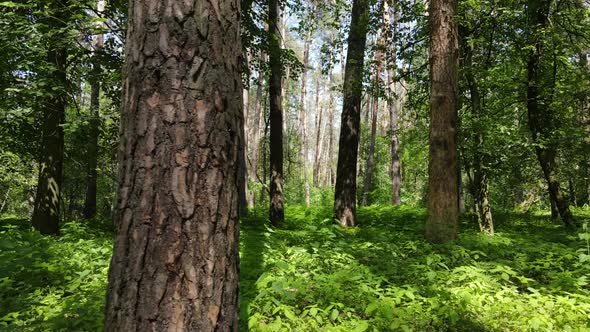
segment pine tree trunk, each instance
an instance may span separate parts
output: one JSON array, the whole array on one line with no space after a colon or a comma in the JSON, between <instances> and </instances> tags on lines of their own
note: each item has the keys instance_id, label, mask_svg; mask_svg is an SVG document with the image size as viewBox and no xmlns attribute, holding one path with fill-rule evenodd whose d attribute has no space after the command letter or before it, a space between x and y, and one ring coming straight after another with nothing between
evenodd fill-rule
<instances>
[{"instance_id":1,"label":"pine tree trunk","mask_svg":"<svg viewBox=\"0 0 590 332\"><path fill-rule=\"evenodd\" d=\"M350 30L348 38L348 50L345 71L344 88L343 92L344 96L339 143L334 205L334 217L345 227L354 226L356 222L356 184L357 162L359 139L362 90L362 82L366 41L366 36L368 28L368 0L353 0L352 15Z\"/></svg>"},{"instance_id":2,"label":"pine tree trunk","mask_svg":"<svg viewBox=\"0 0 590 332\"><path fill-rule=\"evenodd\" d=\"M308 156L309 150L307 134L307 113L306 106L307 84L307 75L309 64L309 55L311 44L311 32L308 32L304 44L304 55L303 62L302 83L300 101L299 126L299 132L302 144L301 155L300 154L302 169L302 175L304 182L304 197L306 206L310 207L310 189L308 171Z\"/></svg>"},{"instance_id":3,"label":"pine tree trunk","mask_svg":"<svg viewBox=\"0 0 590 332\"><path fill-rule=\"evenodd\" d=\"M280 53L279 8L278 0L269 0L269 7L268 20L269 30L268 34L269 42L269 59L271 74L269 88L270 119L270 202L269 217L272 225L277 226L281 224L284 220L284 202L283 185L284 181L283 170L283 123L282 100L281 94L282 88L282 71Z\"/></svg>"},{"instance_id":4,"label":"pine tree trunk","mask_svg":"<svg viewBox=\"0 0 590 332\"><path fill-rule=\"evenodd\" d=\"M91 80L90 113L89 128L89 138L87 150L87 179L85 200L83 212L83 218L88 219L94 217L97 211L96 205L97 203L97 173L100 125L100 80L99 76L101 71L99 59L93 65L93 76ZM99 34L94 37L92 49L94 59L102 51L104 44L103 40L104 38L102 34ZM100 16L105 10L105 0L99 0L97 3L97 14ZM104 23L98 21L97 28L104 28Z\"/></svg>"},{"instance_id":5,"label":"pine tree trunk","mask_svg":"<svg viewBox=\"0 0 590 332\"><path fill-rule=\"evenodd\" d=\"M63 125L65 121L65 114L67 103L67 86L66 65L68 52L62 35L52 33L49 38L48 43L47 63L51 66L50 76L53 84L40 104L42 108L41 124L40 161L39 175L32 219L32 226L42 234L53 235L59 234L59 229L63 173L64 139ZM43 18L45 24L51 29L64 29L69 19L69 3L64 0L51 2L52 17Z\"/></svg>"},{"instance_id":6,"label":"pine tree trunk","mask_svg":"<svg viewBox=\"0 0 590 332\"><path fill-rule=\"evenodd\" d=\"M557 148L555 142L547 141L551 135L556 125L548 105L546 105L543 94L541 60L544 53L542 30L548 26L549 22L548 16L551 4L551 0L535 0L529 4L528 9L532 32L532 43L533 47L529 52L527 60L528 85L527 90L527 99L528 121L534 143L537 143L535 147L537 157L548 185L550 197L555 203L560 216L566 226L572 226L574 222L567 200L563 196L557 176L556 161Z\"/></svg>"},{"instance_id":7,"label":"pine tree trunk","mask_svg":"<svg viewBox=\"0 0 590 332\"><path fill-rule=\"evenodd\" d=\"M428 193L428 215L425 234L427 241L434 243L443 243L457 238L458 226L458 169L457 140L457 87L458 47L458 31L455 19L457 4L456 0L432 0L429 9L431 32L430 67L431 84L430 111L429 166Z\"/></svg>"},{"instance_id":8,"label":"pine tree trunk","mask_svg":"<svg viewBox=\"0 0 590 332\"><path fill-rule=\"evenodd\" d=\"M238 175L242 120L242 89L239 58L241 54L239 22L239 0L224 0L217 2L188 1L178 7L171 2L130 0L121 135L119 154L120 177L114 221L116 225L114 250L109 275L105 331L238 331Z\"/></svg>"},{"instance_id":9,"label":"pine tree trunk","mask_svg":"<svg viewBox=\"0 0 590 332\"><path fill-rule=\"evenodd\" d=\"M330 73L330 89L329 93L328 120L327 126L328 134L328 140L327 163L328 167L327 171L328 175L326 178L326 182L325 186L333 187L335 179L334 168L334 164L333 157L334 153L333 149L334 141L333 127L334 121L334 102L333 79L333 75L334 74Z\"/></svg>"}]
</instances>

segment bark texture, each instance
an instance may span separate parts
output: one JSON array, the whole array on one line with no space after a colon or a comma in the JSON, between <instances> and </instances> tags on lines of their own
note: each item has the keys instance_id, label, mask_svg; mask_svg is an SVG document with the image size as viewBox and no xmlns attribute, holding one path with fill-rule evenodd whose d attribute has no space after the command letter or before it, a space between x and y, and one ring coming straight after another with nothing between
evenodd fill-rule
<instances>
[{"instance_id":1,"label":"bark texture","mask_svg":"<svg viewBox=\"0 0 590 332\"><path fill-rule=\"evenodd\" d=\"M352 15L350 30L348 38L348 45L343 92L344 96L339 142L334 207L334 216L343 227L354 226L356 222L356 181L359 138L362 89L362 83L366 38L368 27L368 0L353 0Z\"/></svg>"},{"instance_id":2,"label":"bark texture","mask_svg":"<svg viewBox=\"0 0 590 332\"><path fill-rule=\"evenodd\" d=\"M48 85L51 89L40 103L41 109L41 137L39 163L40 161L39 175L32 219L32 226L42 234L53 235L59 234L59 228L61 196L63 177L64 137L63 127L67 102L66 91L68 84L66 74L66 65L68 52L67 47L67 42L60 34L50 33L48 44L47 62L50 67L49 75L53 85ZM53 30L64 29L69 19L69 5L66 0L51 2L51 10L53 14L43 19L48 28Z\"/></svg>"},{"instance_id":3,"label":"bark texture","mask_svg":"<svg viewBox=\"0 0 590 332\"><path fill-rule=\"evenodd\" d=\"M131 0L129 6L121 138L119 154L120 177L115 216L115 241L109 276L105 331L238 331L238 154L242 143L240 133L242 122L242 89L239 60L241 53L239 22L240 3L236 0L168 2L159 0Z\"/></svg>"},{"instance_id":4,"label":"bark texture","mask_svg":"<svg viewBox=\"0 0 590 332\"><path fill-rule=\"evenodd\" d=\"M269 59L271 72L269 88L270 120L270 201L269 217L272 225L277 226L281 224L284 220L284 199L283 186L284 182L283 167L283 123L282 100L281 92L282 90L282 68L280 58L280 47L279 12L280 10L278 0L269 0L269 6L268 21L269 29L268 33L269 47Z\"/></svg>"},{"instance_id":5,"label":"bark texture","mask_svg":"<svg viewBox=\"0 0 590 332\"><path fill-rule=\"evenodd\" d=\"M552 84L544 84L542 62L545 51L543 40L544 30L549 26L549 14L552 0L534 0L528 4L527 9L530 23L532 47L527 58L527 72L528 76L527 97L528 123L531 131L537 157L548 185L550 200L554 202L557 208L559 215L566 226L574 225L573 217L570 211L568 201L564 196L559 183L556 163L557 149L557 144L554 137L557 126L555 117L552 113L544 86Z\"/></svg>"},{"instance_id":6,"label":"bark texture","mask_svg":"<svg viewBox=\"0 0 590 332\"><path fill-rule=\"evenodd\" d=\"M456 0L432 0L429 9L431 32L430 65L431 84L430 113L429 162L428 197L428 215L425 233L427 241L434 243L443 243L457 238L458 226L459 205L457 137L457 87L458 47L458 29L454 18L457 6Z\"/></svg>"}]
</instances>

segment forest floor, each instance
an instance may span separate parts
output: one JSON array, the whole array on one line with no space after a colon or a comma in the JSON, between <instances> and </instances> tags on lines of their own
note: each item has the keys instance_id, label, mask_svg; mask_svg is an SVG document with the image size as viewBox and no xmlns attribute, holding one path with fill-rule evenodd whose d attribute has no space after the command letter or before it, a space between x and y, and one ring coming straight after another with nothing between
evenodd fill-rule
<instances>
[{"instance_id":1,"label":"forest floor","mask_svg":"<svg viewBox=\"0 0 590 332\"><path fill-rule=\"evenodd\" d=\"M570 331L590 331L590 258L589 233L581 229L572 231L552 222L547 215L504 213L495 213L496 237L480 235L476 226L467 216L462 221L459 241L444 245L431 245L423 241L424 210L406 207L372 207L359 209L359 227L344 230L330 221L330 207L311 208L287 207L287 223L280 229L271 229L265 226L266 211L254 210L241 223L241 331ZM106 279L112 244L108 221L91 223L71 222L63 225L61 237L43 237L31 231L27 221L16 217L4 216L0 221L0 331L102 331ZM590 209L576 209L575 216L583 222L590 222Z\"/></svg>"}]
</instances>

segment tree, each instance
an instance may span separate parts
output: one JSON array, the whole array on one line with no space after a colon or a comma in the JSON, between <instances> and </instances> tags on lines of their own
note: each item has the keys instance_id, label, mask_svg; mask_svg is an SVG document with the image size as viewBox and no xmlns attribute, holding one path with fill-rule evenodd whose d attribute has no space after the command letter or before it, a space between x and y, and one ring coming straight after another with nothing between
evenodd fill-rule
<instances>
[{"instance_id":1,"label":"tree","mask_svg":"<svg viewBox=\"0 0 590 332\"><path fill-rule=\"evenodd\" d=\"M97 189L97 171L99 142L100 126L100 89L101 85L99 76L101 69L100 62L96 59L93 64L93 68L91 76L91 96L90 101L89 138L87 150L87 180L85 200L84 204L83 217L86 219L92 218L96 213ZM95 58L99 55L104 46L104 37L101 30L93 39L91 52L93 53ZM98 0L96 13L99 15L103 13L105 8L105 0ZM96 29L104 29L104 23L99 20Z\"/></svg>"},{"instance_id":2,"label":"tree","mask_svg":"<svg viewBox=\"0 0 590 332\"><path fill-rule=\"evenodd\" d=\"M427 240L434 243L443 243L457 238L459 207L458 201L459 193L457 142L457 92L458 42L458 30L455 16L457 4L456 0L433 0L430 4L429 12L431 29L430 36L430 72L431 82L430 115L429 159L428 176L428 215L425 235Z\"/></svg>"},{"instance_id":3,"label":"tree","mask_svg":"<svg viewBox=\"0 0 590 332\"><path fill-rule=\"evenodd\" d=\"M282 100L281 94L282 88L282 72L280 38L279 24L280 10L278 0L269 0L268 25L269 26L268 33L269 60L271 73L270 77L269 86L270 124L270 170L271 174L270 185L270 202L269 217L272 225L277 226L284 221L284 198L283 187L284 183L283 166L283 123Z\"/></svg>"},{"instance_id":4,"label":"tree","mask_svg":"<svg viewBox=\"0 0 590 332\"><path fill-rule=\"evenodd\" d=\"M302 142L302 146L300 154L302 171L302 176L304 181L305 201L306 206L310 207L310 189L308 173L308 153L307 122L306 98L307 92L307 76L309 64L309 52L310 52L313 29L310 29L306 34L304 44L303 67L301 88L300 101L299 124L299 133Z\"/></svg>"},{"instance_id":5,"label":"tree","mask_svg":"<svg viewBox=\"0 0 590 332\"><path fill-rule=\"evenodd\" d=\"M242 122L242 89L239 58L242 53L239 26L239 2L235 0L184 2L179 8L176 3L130 0L120 151L120 176L114 221L116 230L114 249L109 275L105 327L107 331L169 330L182 331L237 331L238 307L238 155L242 143L240 133Z\"/></svg>"},{"instance_id":6,"label":"tree","mask_svg":"<svg viewBox=\"0 0 590 332\"><path fill-rule=\"evenodd\" d=\"M360 123L360 119L364 57L368 27L368 13L369 9L367 0L353 0L352 15L348 40L348 45L343 92L344 96L339 143L334 205L334 216L343 227L354 226L356 222L356 181Z\"/></svg>"},{"instance_id":7,"label":"tree","mask_svg":"<svg viewBox=\"0 0 590 332\"><path fill-rule=\"evenodd\" d=\"M48 47L47 54L48 76L53 84L46 84L50 89L44 93L40 106L41 120L40 166L32 220L32 226L43 234L59 234L59 228L61 196L63 173L64 137L63 127L67 102L68 83L66 74L68 51L68 42L64 37L65 31L69 17L69 3L65 0L50 2L49 10L51 14L41 18L48 30Z\"/></svg>"},{"instance_id":8,"label":"tree","mask_svg":"<svg viewBox=\"0 0 590 332\"><path fill-rule=\"evenodd\" d=\"M558 151L554 132L558 130L555 116L551 111L551 103L548 99L552 94L551 90L554 85L546 79L542 62L546 51L543 38L544 30L549 27L549 16L552 0L535 0L528 3L527 12L530 24L531 47L527 57L527 97L528 123L535 146L535 151L549 189L550 201L554 203L564 224L571 226L574 222L573 217L569 209L569 205L562 192L557 175L556 156Z\"/></svg>"}]
</instances>

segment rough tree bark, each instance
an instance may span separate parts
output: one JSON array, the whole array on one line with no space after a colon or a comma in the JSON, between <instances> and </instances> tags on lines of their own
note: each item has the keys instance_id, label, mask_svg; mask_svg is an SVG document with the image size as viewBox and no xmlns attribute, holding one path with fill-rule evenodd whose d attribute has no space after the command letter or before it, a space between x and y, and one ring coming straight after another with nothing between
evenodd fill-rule
<instances>
[{"instance_id":1,"label":"rough tree bark","mask_svg":"<svg viewBox=\"0 0 590 332\"><path fill-rule=\"evenodd\" d=\"M270 120L270 196L270 202L269 217L272 225L277 226L281 224L284 220L284 202L283 185L284 181L283 170L283 123L282 100L281 92L282 90L282 67L280 57L280 37L279 24L280 10L278 0L269 0L268 22L269 60L271 72L269 88Z\"/></svg>"},{"instance_id":2,"label":"rough tree bark","mask_svg":"<svg viewBox=\"0 0 590 332\"><path fill-rule=\"evenodd\" d=\"M334 205L334 217L345 227L354 226L356 222L356 179L359 138L362 89L362 83L366 38L368 27L368 0L353 0L352 15L350 30L348 38L348 50L345 68L344 88L343 92L344 96L339 143Z\"/></svg>"},{"instance_id":3,"label":"rough tree bark","mask_svg":"<svg viewBox=\"0 0 590 332\"><path fill-rule=\"evenodd\" d=\"M431 91L430 104L429 172L428 187L428 215L425 232L426 240L433 243L443 243L457 238L458 226L458 195L457 114L458 27L455 18L457 4L456 0L433 0L430 4L429 11L431 31L430 62Z\"/></svg>"},{"instance_id":4,"label":"rough tree bark","mask_svg":"<svg viewBox=\"0 0 590 332\"><path fill-rule=\"evenodd\" d=\"M67 42L64 38L62 33L55 33L56 30L65 29L69 18L69 3L65 0L58 0L50 4L52 15L44 17L43 21L53 32L49 33L48 42L47 62L49 66L49 75L52 84L46 84L51 88L40 102L41 110L41 131L39 165L39 174L32 218L32 226L42 234L51 235L59 234L59 227L62 183L63 175L64 139L63 125L65 121L65 114L67 103L67 89L68 83L66 75L66 67L68 51Z\"/></svg>"},{"instance_id":5,"label":"rough tree bark","mask_svg":"<svg viewBox=\"0 0 590 332\"><path fill-rule=\"evenodd\" d=\"M241 53L239 14L240 4L239 0L167 2L160 0L131 0L129 6L121 138L119 153L120 177L115 216L115 244L109 275L105 327L105 331L238 331L238 154L242 143L239 131L242 125L242 90L239 59Z\"/></svg>"},{"instance_id":6,"label":"rough tree bark","mask_svg":"<svg viewBox=\"0 0 590 332\"><path fill-rule=\"evenodd\" d=\"M549 23L549 13L552 0L536 0L528 3L527 10L531 24L531 39L532 47L528 54L527 61L527 72L528 76L527 97L528 122L535 148L536 154L549 188L550 199L554 202L561 218L566 226L574 225L574 220L569 208L569 204L563 194L558 180L556 163L557 145L552 137L557 125L543 90L543 76L542 59L545 53L543 38L544 32Z\"/></svg>"},{"instance_id":7,"label":"rough tree bark","mask_svg":"<svg viewBox=\"0 0 590 332\"><path fill-rule=\"evenodd\" d=\"M89 138L87 150L87 179L85 200L83 211L83 218L88 219L94 217L97 211L96 205L97 201L97 173L100 125L100 114L99 110L100 104L100 80L99 75L101 70L99 60L96 60L93 64L91 83L90 110L89 129ZM96 59L104 47L104 37L101 32L94 37L92 45L93 57ZM98 0L96 13L100 16L105 11L105 0ZM96 23L98 29L104 28L104 22L100 21Z\"/></svg>"}]
</instances>

